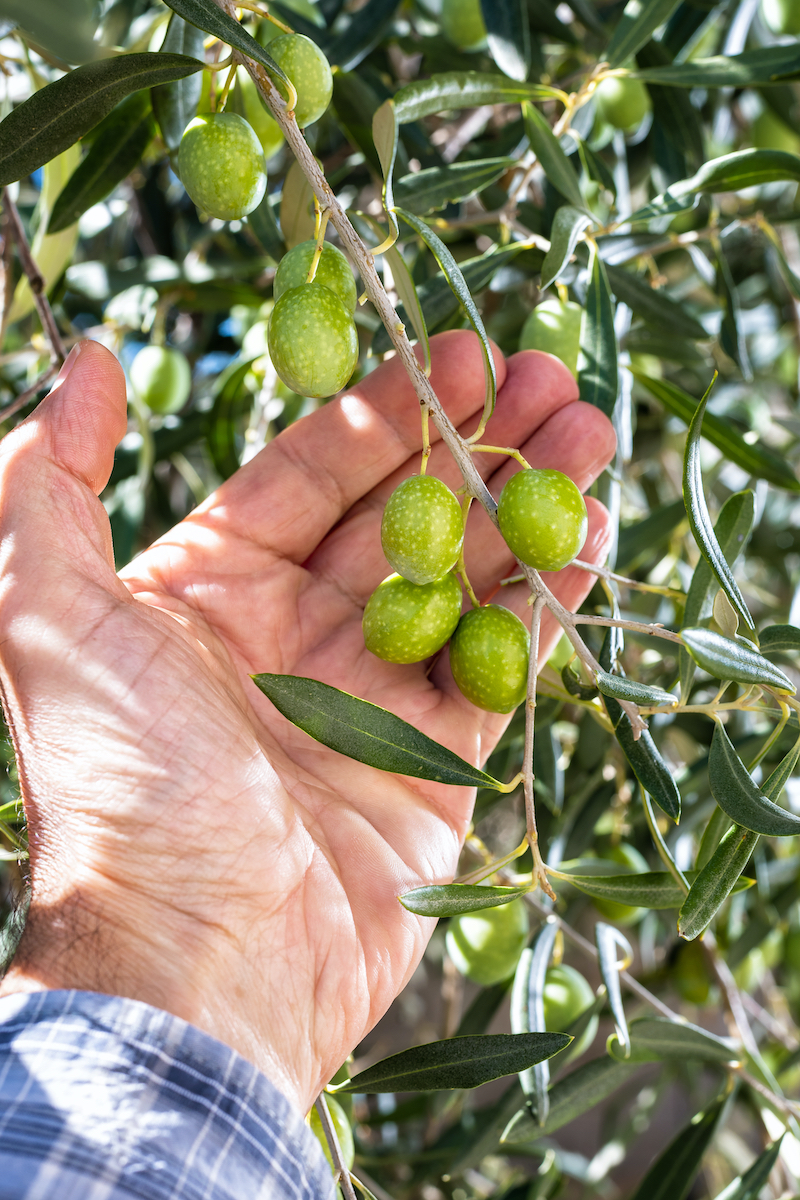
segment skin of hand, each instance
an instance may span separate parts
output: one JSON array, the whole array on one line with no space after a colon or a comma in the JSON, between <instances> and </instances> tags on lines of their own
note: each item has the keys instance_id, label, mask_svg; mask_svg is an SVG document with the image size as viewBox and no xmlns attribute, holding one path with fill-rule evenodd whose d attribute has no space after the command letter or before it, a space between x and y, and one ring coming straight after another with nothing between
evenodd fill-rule
<instances>
[{"instance_id":1,"label":"skin of hand","mask_svg":"<svg viewBox=\"0 0 800 1200\"><path fill-rule=\"evenodd\" d=\"M452 880L472 810L474 792L380 772L327 750L281 717L248 677L262 671L318 678L389 709L476 765L484 762L509 719L474 709L452 682L446 654L434 664L392 665L374 658L364 647L360 619L369 594L388 572L379 539L381 508L399 481L419 471L420 407L398 360L388 361L348 392L292 425L170 532L116 576L108 520L98 495L109 478L115 446L127 428L123 369L105 348L89 341L75 348L49 396L0 445L0 667L5 707L16 750L30 838L33 899L28 924L2 993L71 987L132 997L174 1013L232 1046L263 1070L302 1112L409 981L435 924L404 911L396 896L418 885ZM520 448L531 465L561 468L584 490L614 454L612 426L598 410L578 401L574 377L550 355L530 351L497 361L498 401L485 441ZM483 402L485 377L475 335L457 330L432 339L432 381L450 417L466 434L475 428ZM466 563L480 600L488 599L515 563L482 509L469 515ZM582 558L601 562L609 543L607 513L589 499L590 532ZM594 578L569 567L548 581L566 605L575 608ZM495 497L517 465L497 455L475 455ZM437 440L427 469L456 488L461 480L446 448ZM502 603L530 619L525 589L503 588ZM547 618L540 653L546 658L559 632Z\"/></svg>"}]
</instances>

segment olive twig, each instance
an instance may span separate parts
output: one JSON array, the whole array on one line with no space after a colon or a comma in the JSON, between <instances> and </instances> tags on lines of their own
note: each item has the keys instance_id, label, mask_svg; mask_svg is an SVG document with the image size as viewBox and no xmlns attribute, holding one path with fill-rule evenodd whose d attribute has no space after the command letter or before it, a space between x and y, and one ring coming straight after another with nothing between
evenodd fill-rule
<instances>
[{"instance_id":1,"label":"olive twig","mask_svg":"<svg viewBox=\"0 0 800 1200\"><path fill-rule=\"evenodd\" d=\"M46 293L45 282L32 256L21 220L9 188L3 188L3 203L6 214L5 230L7 236L11 236L16 245L22 267L29 282L34 301L42 326L50 344L52 361L60 364L66 359L66 350Z\"/></svg>"},{"instance_id":2,"label":"olive twig","mask_svg":"<svg viewBox=\"0 0 800 1200\"><path fill-rule=\"evenodd\" d=\"M222 92L216 100L215 108L215 112L219 113L223 112L225 107L230 90L236 77L237 65L232 63L229 70Z\"/></svg>"},{"instance_id":3,"label":"olive twig","mask_svg":"<svg viewBox=\"0 0 800 1200\"><path fill-rule=\"evenodd\" d=\"M357 1200L356 1194L351 1181L349 1168L344 1158L335 1127L329 1113L324 1093L320 1093L315 1102L315 1107L327 1140L333 1162L334 1162L339 1185L346 1200Z\"/></svg>"},{"instance_id":4,"label":"olive twig","mask_svg":"<svg viewBox=\"0 0 800 1200\"><path fill-rule=\"evenodd\" d=\"M535 809L533 759L539 640L542 610L546 606L543 596L536 596L533 605L531 628L531 637L525 712L526 716L523 758L523 786L525 805L527 841L531 851L533 862L533 872L544 892L555 902L556 897L547 878L546 869L539 850Z\"/></svg>"},{"instance_id":5,"label":"olive twig","mask_svg":"<svg viewBox=\"0 0 800 1200\"><path fill-rule=\"evenodd\" d=\"M628 588L644 592L657 594L681 603L685 602L686 596L684 592L661 585L652 584L632 579L614 572L604 566L584 562L578 559L573 559L569 565L609 581L619 583Z\"/></svg>"}]
</instances>

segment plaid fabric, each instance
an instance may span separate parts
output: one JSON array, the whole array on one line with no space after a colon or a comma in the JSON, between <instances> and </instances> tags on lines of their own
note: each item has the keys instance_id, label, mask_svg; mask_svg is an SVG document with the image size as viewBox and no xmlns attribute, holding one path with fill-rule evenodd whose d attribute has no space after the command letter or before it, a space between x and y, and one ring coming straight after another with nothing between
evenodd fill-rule
<instances>
[{"instance_id":1,"label":"plaid fabric","mask_svg":"<svg viewBox=\"0 0 800 1200\"><path fill-rule=\"evenodd\" d=\"M282 1200L333 1200L333 1177L318 1142L301 1117L263 1074L230 1048L178 1018L137 1001L77 991L54 991L0 998L0 1200Z\"/></svg>"}]
</instances>

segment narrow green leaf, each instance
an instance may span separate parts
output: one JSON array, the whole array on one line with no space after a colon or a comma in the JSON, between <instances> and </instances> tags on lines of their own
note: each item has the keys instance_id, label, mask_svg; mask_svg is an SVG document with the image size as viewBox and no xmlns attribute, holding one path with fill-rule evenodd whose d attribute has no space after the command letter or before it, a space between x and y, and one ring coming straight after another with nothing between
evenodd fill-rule
<instances>
[{"instance_id":1,"label":"narrow green leaf","mask_svg":"<svg viewBox=\"0 0 800 1200\"><path fill-rule=\"evenodd\" d=\"M800 277L794 272L787 259L779 236L774 227L763 217L759 222L759 227L767 239L777 262L780 272L789 291L794 299L800 300Z\"/></svg>"},{"instance_id":2,"label":"narrow green leaf","mask_svg":"<svg viewBox=\"0 0 800 1200\"><path fill-rule=\"evenodd\" d=\"M618 929L604 922L597 922L595 926L595 941L598 953L598 963L602 979L607 991L609 1005L615 1024L617 1041L621 1045L624 1059L629 1058L631 1053L631 1041L622 999L620 980L620 966L617 954L618 949L622 949L627 966L633 961L633 951L628 941Z\"/></svg>"},{"instance_id":3,"label":"narrow green leaf","mask_svg":"<svg viewBox=\"0 0 800 1200\"><path fill-rule=\"evenodd\" d=\"M613 174L601 156L591 148L585 140L581 139L578 142L578 150L584 170L588 177L610 192L612 196L616 198L616 184Z\"/></svg>"},{"instance_id":4,"label":"narrow green leaf","mask_svg":"<svg viewBox=\"0 0 800 1200\"><path fill-rule=\"evenodd\" d=\"M582 233L591 223L591 218L585 213L570 205L564 205L557 210L552 226L550 248L546 255L541 271L541 290L545 289L558 279L567 266Z\"/></svg>"},{"instance_id":5,"label":"narrow green leaf","mask_svg":"<svg viewBox=\"0 0 800 1200\"><path fill-rule=\"evenodd\" d=\"M749 830L769 836L792 836L800 833L800 818L777 805L757 787L735 750L724 728L716 723L710 751L708 768L711 791L717 803L731 818L735 823Z\"/></svg>"},{"instance_id":6,"label":"narrow green leaf","mask_svg":"<svg viewBox=\"0 0 800 1200\"><path fill-rule=\"evenodd\" d=\"M548 1119L544 1129L538 1126L526 1108L517 1113L508 1124L501 1137L501 1143L506 1146L528 1142L549 1135L599 1104L627 1080L635 1069L634 1065L618 1062L607 1055L588 1062L558 1081L549 1091L550 1109Z\"/></svg>"},{"instance_id":7,"label":"narrow green leaf","mask_svg":"<svg viewBox=\"0 0 800 1200\"><path fill-rule=\"evenodd\" d=\"M374 142L372 127L374 116L381 104L381 98L360 73L338 70L333 75L332 114L355 149L361 151L370 167L376 172L382 171Z\"/></svg>"},{"instance_id":8,"label":"narrow green leaf","mask_svg":"<svg viewBox=\"0 0 800 1200\"><path fill-rule=\"evenodd\" d=\"M678 934L687 940L693 940L707 928L716 913L727 898L750 858L759 838L757 833L734 825L723 838L710 860L702 869L692 885L679 913L678 924Z\"/></svg>"},{"instance_id":9,"label":"narrow green leaf","mask_svg":"<svg viewBox=\"0 0 800 1200\"><path fill-rule=\"evenodd\" d=\"M202 76L199 74L151 89L151 97L153 112L168 150L173 153L177 150L186 127L195 115L202 91ZM182 54L202 61L204 57L204 32L173 13L160 52Z\"/></svg>"},{"instance_id":10,"label":"narrow green leaf","mask_svg":"<svg viewBox=\"0 0 800 1200\"><path fill-rule=\"evenodd\" d=\"M402 302L404 310L411 322L416 337L423 349L424 357L424 366L426 373L430 371L430 346L425 318L412 277L400 251L396 245L384 252L386 260L392 273L392 277L396 291Z\"/></svg>"},{"instance_id":11,"label":"narrow green leaf","mask_svg":"<svg viewBox=\"0 0 800 1200\"><path fill-rule=\"evenodd\" d=\"M455 163L442 167L434 167L401 177L396 183L395 196L397 203L408 211L420 215L443 208L446 204L463 200L493 183L516 162L513 158L500 157Z\"/></svg>"},{"instance_id":12,"label":"narrow green leaf","mask_svg":"<svg viewBox=\"0 0 800 1200\"><path fill-rule=\"evenodd\" d=\"M725 1108L725 1102L721 1101L712 1105L682 1130L652 1165L631 1200L685 1200L698 1173L704 1153L712 1141Z\"/></svg>"},{"instance_id":13,"label":"narrow green leaf","mask_svg":"<svg viewBox=\"0 0 800 1200\"><path fill-rule=\"evenodd\" d=\"M573 672L571 664L567 662L560 672L562 682L567 692L581 701L586 702L592 700L598 693L598 688L596 687L584 684L577 674Z\"/></svg>"},{"instance_id":14,"label":"narrow green leaf","mask_svg":"<svg viewBox=\"0 0 800 1200\"><path fill-rule=\"evenodd\" d=\"M727 1063L738 1059L742 1052L733 1040L720 1037L688 1022L671 1021L664 1018L646 1017L632 1021L630 1027L630 1056L628 1061L635 1062L687 1060L692 1059L715 1063ZM622 1048L611 1039L609 1043L609 1053L621 1059Z\"/></svg>"},{"instance_id":15,"label":"narrow green leaf","mask_svg":"<svg viewBox=\"0 0 800 1200\"><path fill-rule=\"evenodd\" d=\"M593 245L589 265L589 281L581 330L581 348L583 363L579 375L580 399L598 408L610 417L615 407L618 389L618 365L619 353L614 324L614 308L606 268Z\"/></svg>"},{"instance_id":16,"label":"narrow green leaf","mask_svg":"<svg viewBox=\"0 0 800 1200\"><path fill-rule=\"evenodd\" d=\"M487 31L489 50L498 68L513 80L524 82L527 78L530 66L530 39L526 0L484 0L482 7L483 16Z\"/></svg>"},{"instance_id":17,"label":"narrow green leaf","mask_svg":"<svg viewBox=\"0 0 800 1200\"><path fill-rule=\"evenodd\" d=\"M155 131L150 105L150 97L146 91L139 91L130 96L114 109L98 128L89 150L56 199L47 228L48 234L56 233L69 227L88 209L105 198L138 164Z\"/></svg>"},{"instance_id":18,"label":"narrow green leaf","mask_svg":"<svg viewBox=\"0 0 800 1200\"><path fill-rule=\"evenodd\" d=\"M766 653L800 653L800 628L792 625L773 625L761 631L759 635L760 648Z\"/></svg>"},{"instance_id":19,"label":"narrow green leaf","mask_svg":"<svg viewBox=\"0 0 800 1200\"><path fill-rule=\"evenodd\" d=\"M746 51L738 55L701 58L660 67L643 68L630 72L635 77L644 81L671 86L716 88L721 87L748 87L781 83L800 77L800 47L794 42Z\"/></svg>"},{"instance_id":20,"label":"narrow green leaf","mask_svg":"<svg viewBox=\"0 0 800 1200\"><path fill-rule=\"evenodd\" d=\"M0 187L24 178L71 146L93 128L124 98L135 91L186 77L202 69L203 63L179 54L137 53L125 54L88 63L42 88L13 110L0 124Z\"/></svg>"},{"instance_id":21,"label":"narrow green leaf","mask_svg":"<svg viewBox=\"0 0 800 1200\"><path fill-rule=\"evenodd\" d=\"M707 340L710 336L699 322L685 311L684 307L662 291L653 289L633 273L616 267L606 266L609 285L616 298L629 306L635 314L665 333L671 333L696 340Z\"/></svg>"},{"instance_id":22,"label":"narrow green leaf","mask_svg":"<svg viewBox=\"0 0 800 1200\"><path fill-rule=\"evenodd\" d=\"M784 1134L780 1136L774 1143L761 1153L749 1169L741 1176L731 1182L722 1192L717 1195L716 1200L757 1200L768 1180L777 1160Z\"/></svg>"},{"instance_id":23,"label":"narrow green leaf","mask_svg":"<svg viewBox=\"0 0 800 1200\"><path fill-rule=\"evenodd\" d=\"M400 0L369 0L353 14L349 23L340 35L330 42L326 48L326 55L331 63L347 71L352 71L377 44L398 6Z\"/></svg>"},{"instance_id":24,"label":"narrow green leaf","mask_svg":"<svg viewBox=\"0 0 800 1200\"><path fill-rule=\"evenodd\" d=\"M215 468L223 479L229 478L239 467L243 445L239 438L238 427L246 406L249 411L251 396L244 386L244 381L252 366L254 359L235 359L216 379L212 393L213 406L210 413L206 415L205 431L207 447Z\"/></svg>"},{"instance_id":25,"label":"narrow green leaf","mask_svg":"<svg viewBox=\"0 0 800 1200\"><path fill-rule=\"evenodd\" d=\"M375 705L313 679L277 674L260 674L252 677L254 682L288 720L325 745L351 758L382 770L459 786L498 787L497 781L426 736L395 715Z\"/></svg>"},{"instance_id":26,"label":"narrow green leaf","mask_svg":"<svg viewBox=\"0 0 800 1200\"><path fill-rule=\"evenodd\" d=\"M216 36L224 43L238 50L264 67L273 80L280 80L285 84L289 82L284 72L260 44L243 27L240 23L224 11L212 0L164 0L170 8L189 24Z\"/></svg>"},{"instance_id":27,"label":"narrow green leaf","mask_svg":"<svg viewBox=\"0 0 800 1200\"><path fill-rule=\"evenodd\" d=\"M95 57L98 48L93 41L98 23L98 6L89 0L1 0L0 5L0 17L19 25L24 33L38 46L42 46L65 63L83 63Z\"/></svg>"},{"instance_id":28,"label":"narrow green leaf","mask_svg":"<svg viewBox=\"0 0 800 1200\"><path fill-rule=\"evenodd\" d=\"M726 458L757 478L763 478L776 485L796 492L800 491L800 484L793 469L781 456L764 444L746 442L730 422L706 411L702 424L702 436L718 448ZM695 400L675 384L648 376L634 369L632 373L639 382L674 415L690 425L697 408Z\"/></svg>"},{"instance_id":29,"label":"narrow green leaf","mask_svg":"<svg viewBox=\"0 0 800 1200\"><path fill-rule=\"evenodd\" d=\"M655 30L667 21L681 0L629 0L612 38L603 55L611 67L618 67L631 57L648 41Z\"/></svg>"},{"instance_id":30,"label":"narrow green leaf","mask_svg":"<svg viewBox=\"0 0 800 1200\"><path fill-rule=\"evenodd\" d=\"M655 744L648 729L644 731L635 740L629 719L614 699L605 696L605 705L614 726L615 735L637 779L645 790L669 817L677 822L681 809L681 797L673 776Z\"/></svg>"},{"instance_id":31,"label":"narrow green leaf","mask_svg":"<svg viewBox=\"0 0 800 1200\"><path fill-rule=\"evenodd\" d=\"M740 639L733 640L711 630L700 627L681 630L681 638L697 664L715 678L722 680L732 680L746 684L768 686L794 694L796 689L789 678L777 667L757 651L751 648Z\"/></svg>"},{"instance_id":32,"label":"narrow green leaf","mask_svg":"<svg viewBox=\"0 0 800 1200\"><path fill-rule=\"evenodd\" d=\"M459 884L423 886L398 897L404 908L417 915L439 918L451 917L508 903L527 894L530 888L499 887Z\"/></svg>"},{"instance_id":33,"label":"narrow green leaf","mask_svg":"<svg viewBox=\"0 0 800 1200\"><path fill-rule=\"evenodd\" d=\"M716 275L717 292L723 314L719 337L720 345L725 352L738 366L745 380L752 381L752 369L740 318L740 308L732 275L727 259L720 249L716 251L717 270Z\"/></svg>"},{"instance_id":34,"label":"narrow green leaf","mask_svg":"<svg viewBox=\"0 0 800 1200\"><path fill-rule=\"evenodd\" d=\"M565 94L556 88L541 84L521 83L502 76L469 71L441 73L406 85L398 90L393 99L398 123L412 122L431 114L463 108L497 104L511 104L527 100L566 99Z\"/></svg>"},{"instance_id":35,"label":"narrow green leaf","mask_svg":"<svg viewBox=\"0 0 800 1200\"><path fill-rule=\"evenodd\" d=\"M695 208L699 202L699 192L683 189L681 182L673 185L661 194L634 211L628 219L631 224L639 223L661 217L683 213Z\"/></svg>"},{"instance_id":36,"label":"narrow green leaf","mask_svg":"<svg viewBox=\"0 0 800 1200\"><path fill-rule=\"evenodd\" d=\"M558 927L556 922L551 920L544 924L532 947L524 950L517 968L512 989L510 1015L512 1033L525 1034L545 1031L544 1006L544 992L547 968L549 964ZM550 1078L549 1063L545 1060L520 1073L520 1083L525 1094L529 1098L536 1121L540 1127L545 1125L549 1111L549 1100L548 1091Z\"/></svg>"},{"instance_id":37,"label":"narrow green leaf","mask_svg":"<svg viewBox=\"0 0 800 1200\"><path fill-rule=\"evenodd\" d=\"M399 133L394 102L390 99L384 102L373 115L372 134L383 174L382 202L393 233L397 235L397 223L392 210L394 206L393 185L393 172L397 154Z\"/></svg>"},{"instance_id":38,"label":"narrow green leaf","mask_svg":"<svg viewBox=\"0 0 800 1200\"><path fill-rule=\"evenodd\" d=\"M497 391L496 369L493 355L483 322L463 275L451 252L436 234L423 222L417 217L395 205L394 211L417 232L432 253L454 293L463 307L472 326L480 340L483 358L486 381L486 394L483 419L488 420L494 410Z\"/></svg>"},{"instance_id":39,"label":"narrow green leaf","mask_svg":"<svg viewBox=\"0 0 800 1200\"><path fill-rule=\"evenodd\" d=\"M752 527L754 515L754 493L748 490L732 495L723 505L714 528L715 536L727 563L731 568L743 548ZM695 626L711 615L711 593L714 576L705 558L701 558L693 574L684 607L683 626ZM680 671L682 701L687 704L696 664L684 646L680 649Z\"/></svg>"},{"instance_id":40,"label":"narrow green leaf","mask_svg":"<svg viewBox=\"0 0 800 1200\"><path fill-rule=\"evenodd\" d=\"M754 623L743 597L717 541L712 527L703 489L699 448L703 419L710 391L709 387L699 404L689 427L685 447L683 477L683 496L691 531L700 550L744 625L748 630L754 630Z\"/></svg>"},{"instance_id":41,"label":"narrow green leaf","mask_svg":"<svg viewBox=\"0 0 800 1200\"><path fill-rule=\"evenodd\" d=\"M414 1047L389 1057L360 1073L343 1085L338 1086L335 1091L368 1093L468 1089L507 1075L516 1074L554 1054L568 1044L570 1039L567 1035L556 1033L481 1035L453 1038Z\"/></svg>"},{"instance_id":42,"label":"narrow green leaf","mask_svg":"<svg viewBox=\"0 0 800 1200\"><path fill-rule=\"evenodd\" d=\"M653 706L674 705L678 702L675 696L658 687L642 684L622 676L602 671L596 671L595 678L599 690L603 695L645 706Z\"/></svg>"},{"instance_id":43,"label":"narrow green leaf","mask_svg":"<svg viewBox=\"0 0 800 1200\"><path fill-rule=\"evenodd\" d=\"M701 839L695 862L695 870L700 873L712 858L723 837L732 827L731 821L727 814L715 804L714 809Z\"/></svg>"},{"instance_id":44,"label":"narrow green leaf","mask_svg":"<svg viewBox=\"0 0 800 1200\"><path fill-rule=\"evenodd\" d=\"M549 181L570 205L582 211L586 211L586 206L581 193L577 174L543 114L530 103L526 102L522 105L525 128L533 151L540 163Z\"/></svg>"},{"instance_id":45,"label":"narrow green leaf","mask_svg":"<svg viewBox=\"0 0 800 1200\"><path fill-rule=\"evenodd\" d=\"M631 906L657 910L681 907L686 894L669 872L652 872L600 875L577 874L567 870L550 872L553 879L575 887L589 896ZM687 879L692 880L692 872L686 872Z\"/></svg>"}]
</instances>

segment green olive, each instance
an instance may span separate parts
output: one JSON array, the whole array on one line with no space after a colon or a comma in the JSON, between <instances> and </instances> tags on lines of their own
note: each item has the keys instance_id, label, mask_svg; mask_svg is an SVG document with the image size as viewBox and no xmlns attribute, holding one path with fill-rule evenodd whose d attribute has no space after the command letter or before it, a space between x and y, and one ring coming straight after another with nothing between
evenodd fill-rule
<instances>
[{"instance_id":1,"label":"green olive","mask_svg":"<svg viewBox=\"0 0 800 1200\"><path fill-rule=\"evenodd\" d=\"M366 606L363 617L364 638L367 649L384 661L407 664L421 661L433 655L445 645L458 624L462 598L460 585L456 577L451 573L427 585L416 585L396 574L385 579L372 594Z\"/></svg>"},{"instance_id":2,"label":"green olive","mask_svg":"<svg viewBox=\"0 0 800 1200\"><path fill-rule=\"evenodd\" d=\"M239 219L257 207L266 192L267 176L262 146L249 123L236 113L224 112L196 116L183 132L178 155L178 169L186 191L199 209L222 220Z\"/></svg>"},{"instance_id":3,"label":"green olive","mask_svg":"<svg viewBox=\"0 0 800 1200\"><path fill-rule=\"evenodd\" d=\"M588 530L588 517L584 499L574 482L561 472L548 469L531 469L518 472L510 478L503 489L498 505L498 520L501 532L508 546L519 560L539 570L559 571L574 559L584 545Z\"/></svg>"},{"instance_id":4,"label":"green olive","mask_svg":"<svg viewBox=\"0 0 800 1200\"><path fill-rule=\"evenodd\" d=\"M316 44L303 34L284 34L269 42L269 54L282 69L293 85L297 94L295 117L298 125L302 128L318 120L328 108L332 96L333 84L331 69L326 57ZM285 88L279 85L284 93Z\"/></svg>"},{"instance_id":5,"label":"green olive","mask_svg":"<svg viewBox=\"0 0 800 1200\"><path fill-rule=\"evenodd\" d=\"M711 983L701 941L698 939L681 944L678 949L672 973L673 980L680 994L687 1002L702 1006L708 1002L711 990Z\"/></svg>"},{"instance_id":6,"label":"green olive","mask_svg":"<svg viewBox=\"0 0 800 1200\"><path fill-rule=\"evenodd\" d=\"M140 350L133 360L129 372L132 388L137 398L155 413L164 415L174 413L183 408L191 393L191 369L186 358L180 351L169 347L150 345Z\"/></svg>"},{"instance_id":7,"label":"green olive","mask_svg":"<svg viewBox=\"0 0 800 1200\"><path fill-rule=\"evenodd\" d=\"M496 605L484 605L463 615L452 638L450 648L450 664L454 679L461 692L476 706L488 711L506 713L512 710L525 700L530 646L530 636L523 622L511 611Z\"/></svg>"},{"instance_id":8,"label":"green olive","mask_svg":"<svg viewBox=\"0 0 800 1200\"><path fill-rule=\"evenodd\" d=\"M355 312L357 304L357 291L355 281L348 260L338 248L326 242L323 246L313 282L325 286L335 293L349 312ZM311 239L295 246L282 258L277 270L273 284L273 295L276 302L288 290L305 284L316 247L315 239Z\"/></svg>"},{"instance_id":9,"label":"green olive","mask_svg":"<svg viewBox=\"0 0 800 1200\"><path fill-rule=\"evenodd\" d=\"M794 36L800 34L800 0L762 0L762 12L766 23L773 33Z\"/></svg>"},{"instance_id":10,"label":"green olive","mask_svg":"<svg viewBox=\"0 0 800 1200\"><path fill-rule=\"evenodd\" d=\"M442 481L432 476L412 476L399 485L388 501L382 518L381 539L384 554L394 570L411 582L419 585L433 582L452 570L459 556L463 541L463 514L456 497Z\"/></svg>"},{"instance_id":11,"label":"green olive","mask_svg":"<svg viewBox=\"0 0 800 1200\"><path fill-rule=\"evenodd\" d=\"M595 90L594 97L598 115L609 124L626 132L631 132L638 128L647 114L651 111L652 105L647 88L640 80L628 77L610 77L603 80Z\"/></svg>"},{"instance_id":12,"label":"green olive","mask_svg":"<svg viewBox=\"0 0 800 1200\"><path fill-rule=\"evenodd\" d=\"M451 920L446 937L447 953L461 974L483 986L490 986L508 978L513 974L528 938L529 922L527 907L522 899L516 899L507 904L456 917Z\"/></svg>"},{"instance_id":13,"label":"green olive","mask_svg":"<svg viewBox=\"0 0 800 1200\"><path fill-rule=\"evenodd\" d=\"M596 999L589 982L574 968L564 963L547 967L543 996L545 1027L548 1032L565 1032ZM591 1044L598 1028L598 1019L595 1015L588 1023L581 1036L569 1048L566 1055L570 1060L579 1057Z\"/></svg>"},{"instance_id":14,"label":"green olive","mask_svg":"<svg viewBox=\"0 0 800 1200\"><path fill-rule=\"evenodd\" d=\"M549 353L560 359L575 376L577 371L583 310L579 305L571 301L563 302L559 299L550 299L542 302L528 315L520 335L519 350L537 350Z\"/></svg>"},{"instance_id":15,"label":"green olive","mask_svg":"<svg viewBox=\"0 0 800 1200\"><path fill-rule=\"evenodd\" d=\"M358 339L352 315L345 309L338 296L328 288L316 283L302 285L285 292L275 305L270 320L268 339L270 354L276 373L291 390L305 396L320 397L333 395L346 385L358 362Z\"/></svg>"}]
</instances>

